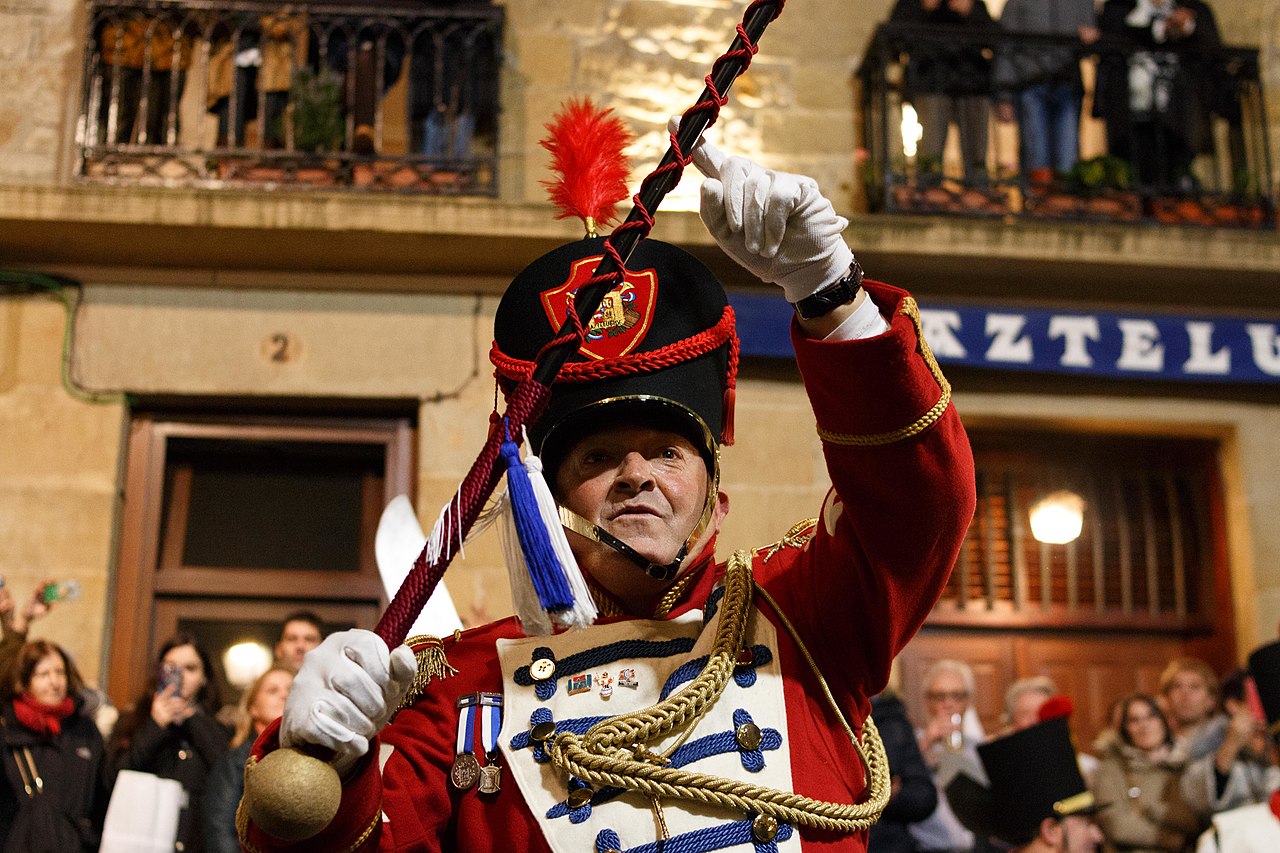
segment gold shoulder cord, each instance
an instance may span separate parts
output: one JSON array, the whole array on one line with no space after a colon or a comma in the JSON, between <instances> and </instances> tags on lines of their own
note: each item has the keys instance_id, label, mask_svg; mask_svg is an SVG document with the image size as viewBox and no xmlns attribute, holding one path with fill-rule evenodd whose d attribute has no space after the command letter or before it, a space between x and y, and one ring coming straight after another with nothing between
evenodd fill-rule
<instances>
[{"instance_id":1,"label":"gold shoulder cord","mask_svg":"<svg viewBox=\"0 0 1280 853\"><path fill-rule=\"evenodd\" d=\"M894 443L919 434L931 427L944 413L951 400L952 390L924 337L918 305L912 297L905 297L898 313L907 316L912 322L916 331L921 355L942 392L939 399L932 407L913 423L900 429L884 433L860 435L831 432L819 426L817 430L821 439L830 444L861 447L878 446Z\"/></svg>"},{"instance_id":2,"label":"gold shoulder cord","mask_svg":"<svg viewBox=\"0 0 1280 853\"><path fill-rule=\"evenodd\" d=\"M889 798L889 771L884 749L870 716L865 721L862 741L853 732L797 632L769 595L753 583L750 552L738 550L729 561L718 629L706 666L690 684L666 700L642 710L601 721L582 735L562 731L545 745L555 768L595 787L612 786L640 792L653 799L674 798L767 815L792 824L845 833L864 830L878 819ZM752 608L753 590L758 590L777 615L811 667L864 765L868 801L857 805L823 801L746 782L656 764L645 745L687 724L695 725L720 696L734 670Z\"/></svg>"}]
</instances>

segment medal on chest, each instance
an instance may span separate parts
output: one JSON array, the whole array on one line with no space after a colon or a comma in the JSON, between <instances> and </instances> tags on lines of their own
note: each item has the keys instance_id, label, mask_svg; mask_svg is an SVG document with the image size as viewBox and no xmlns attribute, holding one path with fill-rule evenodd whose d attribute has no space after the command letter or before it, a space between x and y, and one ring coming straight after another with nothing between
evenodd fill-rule
<instances>
[{"instance_id":1,"label":"medal on chest","mask_svg":"<svg viewBox=\"0 0 1280 853\"><path fill-rule=\"evenodd\" d=\"M454 761L449 772L450 783L459 791L467 791L479 784L479 792L483 794L497 794L501 786L501 766L498 759L498 738L501 727L502 695L496 693L480 692L463 696L458 699L459 717ZM477 752L485 758L483 766Z\"/></svg>"}]
</instances>

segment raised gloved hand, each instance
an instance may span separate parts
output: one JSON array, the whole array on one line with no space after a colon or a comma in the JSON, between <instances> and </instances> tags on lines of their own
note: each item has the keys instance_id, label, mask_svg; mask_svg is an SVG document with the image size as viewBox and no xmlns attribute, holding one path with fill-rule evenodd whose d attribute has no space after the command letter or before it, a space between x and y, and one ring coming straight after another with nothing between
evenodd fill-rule
<instances>
[{"instance_id":1,"label":"raised gloved hand","mask_svg":"<svg viewBox=\"0 0 1280 853\"><path fill-rule=\"evenodd\" d=\"M308 744L334 750L332 763L340 775L345 775L369 749L369 740L387 723L411 685L416 672L416 660L410 648L402 644L390 652L381 637L368 630L353 629L332 634L307 654L290 690L280 727L280 744L287 747Z\"/></svg>"},{"instance_id":2,"label":"raised gloved hand","mask_svg":"<svg viewBox=\"0 0 1280 853\"><path fill-rule=\"evenodd\" d=\"M846 275L854 258L842 235L848 220L837 215L812 178L763 168L742 156L728 156L704 140L693 150L692 163L706 178L701 187L701 217L712 236L732 258L763 281L780 285L788 301L795 303ZM678 116L668 124L673 133L678 126Z\"/></svg>"}]
</instances>

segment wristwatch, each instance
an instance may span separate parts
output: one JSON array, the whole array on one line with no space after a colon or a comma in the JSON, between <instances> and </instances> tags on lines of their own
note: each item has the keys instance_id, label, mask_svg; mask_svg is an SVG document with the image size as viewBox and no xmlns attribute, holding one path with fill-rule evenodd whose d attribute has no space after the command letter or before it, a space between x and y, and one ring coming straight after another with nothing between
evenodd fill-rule
<instances>
[{"instance_id":1,"label":"wristwatch","mask_svg":"<svg viewBox=\"0 0 1280 853\"><path fill-rule=\"evenodd\" d=\"M855 300L861 287L864 275L862 268L855 258L851 264L848 273L838 281L821 289L807 297L793 304L796 313L803 319L815 319L826 315L839 306L848 304Z\"/></svg>"}]
</instances>

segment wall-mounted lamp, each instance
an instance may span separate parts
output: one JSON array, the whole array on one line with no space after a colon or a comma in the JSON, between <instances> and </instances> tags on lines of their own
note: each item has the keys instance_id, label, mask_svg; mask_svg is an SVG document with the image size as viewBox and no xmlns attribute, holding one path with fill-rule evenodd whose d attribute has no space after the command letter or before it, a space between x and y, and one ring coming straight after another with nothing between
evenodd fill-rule
<instances>
[{"instance_id":1,"label":"wall-mounted lamp","mask_svg":"<svg viewBox=\"0 0 1280 853\"><path fill-rule=\"evenodd\" d=\"M1073 541L1081 535L1085 502L1081 496L1071 491L1061 490L1046 495L1032 505L1029 512L1032 534L1037 541L1047 544L1065 544Z\"/></svg>"}]
</instances>

